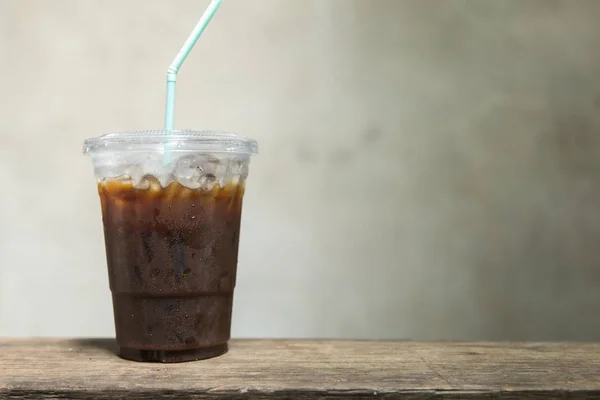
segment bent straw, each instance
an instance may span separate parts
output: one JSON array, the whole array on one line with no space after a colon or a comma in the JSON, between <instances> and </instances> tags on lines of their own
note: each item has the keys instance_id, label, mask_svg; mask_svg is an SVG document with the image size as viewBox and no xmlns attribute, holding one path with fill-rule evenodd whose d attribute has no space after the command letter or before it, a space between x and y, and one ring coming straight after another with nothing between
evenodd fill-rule
<instances>
[{"instance_id":1,"label":"bent straw","mask_svg":"<svg viewBox=\"0 0 600 400\"><path fill-rule=\"evenodd\" d=\"M165 114L165 130L172 130L174 125L175 88L178 72L183 63L186 59L201 35L213 17L223 0L212 0L192 32L169 67L167 73L166 113Z\"/></svg>"}]
</instances>

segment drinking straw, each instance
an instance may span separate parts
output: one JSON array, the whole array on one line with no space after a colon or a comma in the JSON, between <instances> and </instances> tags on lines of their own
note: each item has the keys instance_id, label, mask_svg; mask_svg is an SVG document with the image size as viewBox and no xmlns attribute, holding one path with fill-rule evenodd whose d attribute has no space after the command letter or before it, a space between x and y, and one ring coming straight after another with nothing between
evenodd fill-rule
<instances>
[{"instance_id":1,"label":"drinking straw","mask_svg":"<svg viewBox=\"0 0 600 400\"><path fill-rule=\"evenodd\" d=\"M165 114L165 130L172 130L174 125L175 90L178 71L186 59L201 35L213 17L223 0L212 0L190 35L187 39L171 64L168 68L167 75L166 113Z\"/></svg>"}]
</instances>

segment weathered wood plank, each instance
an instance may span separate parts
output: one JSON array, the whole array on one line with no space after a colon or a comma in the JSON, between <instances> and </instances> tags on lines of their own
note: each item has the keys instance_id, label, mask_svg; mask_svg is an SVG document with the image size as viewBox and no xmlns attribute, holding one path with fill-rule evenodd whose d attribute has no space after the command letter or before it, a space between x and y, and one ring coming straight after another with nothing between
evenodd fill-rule
<instances>
[{"instance_id":1,"label":"weathered wood plank","mask_svg":"<svg viewBox=\"0 0 600 400\"><path fill-rule=\"evenodd\" d=\"M116 346L113 340L101 339L78 340L42 339L36 340L0 339L0 399L59 398L90 399L94 398L167 399L191 398L270 399L294 398L299 399L376 398L393 399L457 399L480 398L492 399L541 398L600 398L600 343L436 343L357 341L247 340L232 341L229 354L210 360L178 364L149 364L126 361L115 356Z\"/></svg>"}]
</instances>

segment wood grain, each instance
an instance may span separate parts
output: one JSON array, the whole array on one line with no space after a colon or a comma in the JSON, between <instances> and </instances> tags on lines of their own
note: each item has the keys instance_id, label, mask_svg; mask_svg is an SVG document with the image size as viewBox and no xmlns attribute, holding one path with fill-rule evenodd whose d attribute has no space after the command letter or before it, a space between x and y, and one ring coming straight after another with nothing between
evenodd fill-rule
<instances>
[{"instance_id":1,"label":"wood grain","mask_svg":"<svg viewBox=\"0 0 600 400\"><path fill-rule=\"evenodd\" d=\"M364 341L244 340L232 341L229 354L210 360L178 364L137 363L120 359L115 355L116 345L112 339L62 339L6 339L0 341L0 399L60 398L87 399L113 399L126 397L130 399L202 399L217 398L240 399L337 399L341 398L426 399L458 399L481 398L487 399L548 398L600 399L600 343L432 343Z\"/></svg>"}]
</instances>

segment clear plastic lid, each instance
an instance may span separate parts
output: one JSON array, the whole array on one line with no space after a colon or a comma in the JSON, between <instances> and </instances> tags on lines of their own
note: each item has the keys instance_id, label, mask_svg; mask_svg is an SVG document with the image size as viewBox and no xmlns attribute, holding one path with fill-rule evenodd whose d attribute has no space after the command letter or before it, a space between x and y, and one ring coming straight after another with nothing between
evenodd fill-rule
<instances>
[{"instance_id":1,"label":"clear plastic lid","mask_svg":"<svg viewBox=\"0 0 600 400\"><path fill-rule=\"evenodd\" d=\"M128 131L109 133L98 137L85 140L83 150L84 154L100 152L123 151L159 151L167 149L171 151L192 151L214 153L256 154L259 146L255 140L243 137L232 133L215 131L175 130L150 130L148 131Z\"/></svg>"}]
</instances>

